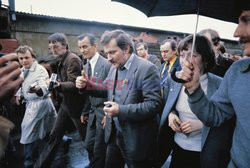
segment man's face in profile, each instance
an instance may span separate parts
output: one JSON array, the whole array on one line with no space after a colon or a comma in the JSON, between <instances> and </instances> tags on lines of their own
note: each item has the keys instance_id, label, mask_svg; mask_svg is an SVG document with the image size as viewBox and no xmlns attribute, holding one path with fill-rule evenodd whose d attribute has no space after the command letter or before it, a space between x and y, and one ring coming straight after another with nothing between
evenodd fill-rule
<instances>
[{"instance_id":1,"label":"man's face in profile","mask_svg":"<svg viewBox=\"0 0 250 168\"><path fill-rule=\"evenodd\" d=\"M250 10L246 10L248 11L243 11L240 16L239 19L239 23L235 31L234 35L235 37L239 37L240 42L243 46L244 48L243 55L248 56L250 56Z\"/></svg>"},{"instance_id":2,"label":"man's face in profile","mask_svg":"<svg viewBox=\"0 0 250 168\"><path fill-rule=\"evenodd\" d=\"M160 50L162 57L164 61L164 62L171 61L172 57L173 59L175 55L175 51L173 51L171 47L171 43L170 42L166 42L166 43L160 46Z\"/></svg>"}]
</instances>

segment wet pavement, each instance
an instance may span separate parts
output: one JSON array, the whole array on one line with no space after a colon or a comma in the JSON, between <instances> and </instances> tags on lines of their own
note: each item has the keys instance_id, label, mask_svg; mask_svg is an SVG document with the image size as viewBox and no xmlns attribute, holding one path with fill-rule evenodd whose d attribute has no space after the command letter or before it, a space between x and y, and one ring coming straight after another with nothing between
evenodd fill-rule
<instances>
[{"instance_id":1,"label":"wet pavement","mask_svg":"<svg viewBox=\"0 0 250 168\"><path fill-rule=\"evenodd\" d=\"M88 166L89 160L88 161L87 151L85 150L83 141L81 141L80 137L77 131L74 131L65 135L60 145L56 155L51 165L51 168L84 168ZM12 151L7 159L9 164L5 165L1 165L0 163L0 168L23 168L22 147L20 143L19 144L20 134L17 134L13 137L14 141L14 151ZM169 158L162 168L168 168L169 166L170 160ZM125 168L127 168L126 165Z\"/></svg>"},{"instance_id":2,"label":"wet pavement","mask_svg":"<svg viewBox=\"0 0 250 168\"><path fill-rule=\"evenodd\" d=\"M79 132L72 132L74 133L67 134L67 138L65 135L53 162L51 167L64 168L85 168L88 164L89 162L87 154L87 151L85 150L83 141L81 141L80 137L78 133Z\"/></svg>"},{"instance_id":3,"label":"wet pavement","mask_svg":"<svg viewBox=\"0 0 250 168\"><path fill-rule=\"evenodd\" d=\"M88 165L89 161L88 160L87 151L85 150L83 141L81 141L80 137L78 133L79 132L74 131L74 132L67 134L66 135L62 141L59 147L55 157L51 165L51 168L84 168ZM22 146L19 142L20 138L20 133L16 133L12 138L13 140L13 144L14 148L11 148L11 149L6 158L1 160L0 164L0 168L23 168Z\"/></svg>"}]
</instances>

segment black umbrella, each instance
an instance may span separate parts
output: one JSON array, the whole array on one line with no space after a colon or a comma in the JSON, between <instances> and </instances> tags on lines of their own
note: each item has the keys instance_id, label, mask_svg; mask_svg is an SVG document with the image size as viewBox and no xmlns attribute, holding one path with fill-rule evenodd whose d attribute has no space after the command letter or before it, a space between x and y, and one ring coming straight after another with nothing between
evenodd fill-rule
<instances>
[{"instance_id":1,"label":"black umbrella","mask_svg":"<svg viewBox=\"0 0 250 168\"><path fill-rule=\"evenodd\" d=\"M135 8L139 10L149 17L156 16L166 16L186 14L197 14L197 18L196 23L194 34L191 56L192 58L194 47L198 24L199 19L199 15L207 16L225 21L237 23L238 22L238 18L243 10L250 10L250 0L111 0L113 1L120 2L126 4ZM180 79L175 76L176 72L176 69L172 69L171 76L175 81L181 83L186 82Z\"/></svg>"},{"instance_id":2,"label":"black umbrella","mask_svg":"<svg viewBox=\"0 0 250 168\"><path fill-rule=\"evenodd\" d=\"M239 16L242 11L242 9L250 9L250 0L111 0L113 1L120 2L126 4L135 8L139 10L149 17L156 16L166 16L186 14L197 14L198 9L200 15L206 16L218 19L225 21L237 23L238 19Z\"/></svg>"}]
</instances>

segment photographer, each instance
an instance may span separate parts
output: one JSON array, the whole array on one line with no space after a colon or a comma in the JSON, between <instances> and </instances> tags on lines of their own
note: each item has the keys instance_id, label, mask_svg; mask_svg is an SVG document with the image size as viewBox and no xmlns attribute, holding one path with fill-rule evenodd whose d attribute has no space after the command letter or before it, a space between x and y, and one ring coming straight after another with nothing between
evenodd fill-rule
<instances>
[{"instance_id":1,"label":"photographer","mask_svg":"<svg viewBox=\"0 0 250 168\"><path fill-rule=\"evenodd\" d=\"M32 167L38 155L39 145L41 141L52 128L53 125L56 118L56 112L53 104L50 98L47 86L46 81L49 77L46 69L37 63L35 55L31 47L27 46L20 46L16 51L19 61L22 66L22 72L21 76L25 79L22 84L16 95L16 104L19 105L21 96L25 98L26 104L26 108L24 117L21 126L21 138L20 143L24 145L23 151L24 157L24 168Z\"/></svg>"}]
</instances>

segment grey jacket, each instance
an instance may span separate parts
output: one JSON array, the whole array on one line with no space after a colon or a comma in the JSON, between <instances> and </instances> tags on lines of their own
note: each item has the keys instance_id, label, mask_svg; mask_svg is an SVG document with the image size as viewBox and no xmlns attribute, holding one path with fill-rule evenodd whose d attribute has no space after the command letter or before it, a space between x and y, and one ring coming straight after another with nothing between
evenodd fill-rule
<instances>
[{"instance_id":1,"label":"grey jacket","mask_svg":"<svg viewBox=\"0 0 250 168\"><path fill-rule=\"evenodd\" d=\"M104 102L107 101L107 98L101 98L90 96L91 109L90 110L89 115L88 124L92 125L95 118L100 122L101 122L104 116L103 108L104 106ZM109 72L111 65L108 60L103 57L100 54L99 57L94 68L94 71L93 76L91 80L94 82L104 82ZM85 65L86 70L88 71L88 64ZM89 73L87 71L87 74Z\"/></svg>"},{"instance_id":2,"label":"grey jacket","mask_svg":"<svg viewBox=\"0 0 250 168\"><path fill-rule=\"evenodd\" d=\"M127 151L131 158L138 160L152 158L155 154L157 130L158 126L157 121L157 115L161 109L162 104L161 100L159 83L160 79L157 67L151 63L142 59L137 56L135 56L128 71L126 75L127 85L122 91L121 97L119 102L117 102L119 105L119 111L118 120L122 130L122 133ZM90 91L92 95L100 97L107 97L110 101L113 91L114 90L105 88L93 91ZM107 117L107 121L105 129L105 141L109 142L110 137L112 130L112 124L113 120ZM107 84L108 81L113 81L115 78L115 74L116 68L111 67L107 78L104 83Z\"/></svg>"}]
</instances>

